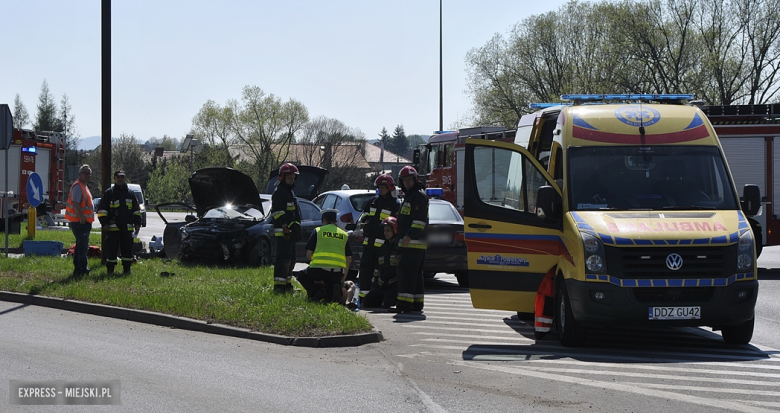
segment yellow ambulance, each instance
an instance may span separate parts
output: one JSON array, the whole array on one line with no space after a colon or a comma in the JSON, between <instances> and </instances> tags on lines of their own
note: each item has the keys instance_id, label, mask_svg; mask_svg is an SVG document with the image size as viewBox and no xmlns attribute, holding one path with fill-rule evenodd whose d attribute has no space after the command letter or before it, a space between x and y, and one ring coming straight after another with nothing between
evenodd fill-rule
<instances>
[{"instance_id":1,"label":"yellow ambulance","mask_svg":"<svg viewBox=\"0 0 780 413\"><path fill-rule=\"evenodd\" d=\"M747 217L757 214L760 203L758 188L747 184L741 201L716 134L703 112L691 102L692 95L563 95L571 104L550 106L522 118L513 142L482 139L465 139L464 196L465 238L467 242L470 292L474 307L533 313L536 295L545 274L553 273L555 287L553 325L565 346L584 345L589 328L708 326L720 331L725 343L744 344L752 339L758 287L754 239Z\"/></svg>"}]
</instances>

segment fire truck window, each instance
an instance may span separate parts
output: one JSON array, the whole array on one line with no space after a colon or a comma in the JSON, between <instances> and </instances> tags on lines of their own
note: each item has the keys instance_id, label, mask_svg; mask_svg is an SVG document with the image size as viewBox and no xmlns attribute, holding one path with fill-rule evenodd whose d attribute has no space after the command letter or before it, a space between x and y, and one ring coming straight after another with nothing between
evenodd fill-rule
<instances>
[{"instance_id":1,"label":"fire truck window","mask_svg":"<svg viewBox=\"0 0 780 413\"><path fill-rule=\"evenodd\" d=\"M451 167L452 165L453 145L449 144L444 146L444 159L443 166L447 167Z\"/></svg>"},{"instance_id":2,"label":"fire truck window","mask_svg":"<svg viewBox=\"0 0 780 413\"><path fill-rule=\"evenodd\" d=\"M441 166L440 161L440 156L441 150L439 145L433 145L430 152L430 163L431 167L430 169L436 168Z\"/></svg>"}]
</instances>

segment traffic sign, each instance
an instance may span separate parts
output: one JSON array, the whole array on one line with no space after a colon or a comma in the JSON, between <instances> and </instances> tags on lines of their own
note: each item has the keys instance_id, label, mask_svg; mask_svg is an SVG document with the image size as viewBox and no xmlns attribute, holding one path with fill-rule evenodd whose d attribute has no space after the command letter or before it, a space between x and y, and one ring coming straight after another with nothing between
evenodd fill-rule
<instances>
[{"instance_id":1,"label":"traffic sign","mask_svg":"<svg viewBox=\"0 0 780 413\"><path fill-rule=\"evenodd\" d=\"M26 187L27 193L28 202L32 207L37 208L42 201L43 195L43 184L40 176L35 171L29 174Z\"/></svg>"}]
</instances>

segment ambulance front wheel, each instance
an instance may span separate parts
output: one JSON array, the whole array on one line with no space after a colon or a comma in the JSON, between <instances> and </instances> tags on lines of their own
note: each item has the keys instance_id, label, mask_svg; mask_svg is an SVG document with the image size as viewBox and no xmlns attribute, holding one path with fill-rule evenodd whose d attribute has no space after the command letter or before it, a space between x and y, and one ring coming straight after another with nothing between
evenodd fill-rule
<instances>
[{"instance_id":1,"label":"ambulance front wheel","mask_svg":"<svg viewBox=\"0 0 780 413\"><path fill-rule=\"evenodd\" d=\"M755 318L753 318L739 325L723 327L721 331L722 336L725 343L733 345L741 345L750 343L754 330L754 322Z\"/></svg>"},{"instance_id":2,"label":"ambulance front wheel","mask_svg":"<svg viewBox=\"0 0 780 413\"><path fill-rule=\"evenodd\" d=\"M556 294L556 324L560 339L561 344L568 347L579 347L585 345L587 330L574 318L568 292L565 285L565 281L561 281L558 285L558 290Z\"/></svg>"}]
</instances>

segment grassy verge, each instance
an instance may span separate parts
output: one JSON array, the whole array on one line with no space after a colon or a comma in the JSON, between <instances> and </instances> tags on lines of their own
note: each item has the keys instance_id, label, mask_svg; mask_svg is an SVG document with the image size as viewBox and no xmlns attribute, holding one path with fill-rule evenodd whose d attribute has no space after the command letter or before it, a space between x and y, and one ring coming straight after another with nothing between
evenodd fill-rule
<instances>
[{"instance_id":1,"label":"grassy verge","mask_svg":"<svg viewBox=\"0 0 780 413\"><path fill-rule=\"evenodd\" d=\"M279 295L273 293L273 267L235 269L187 266L171 261L155 259L140 261L133 265L131 275L107 274L99 259L90 259L91 275L78 278L72 277L72 260L59 257L38 257L6 258L0 257L0 290L56 297L170 314L235 326L268 333L299 337L314 337L368 332L372 327L365 317L336 304L323 304L309 301L301 287L296 282L297 291L291 294ZM74 241L70 231L53 232L64 239L50 239L48 230L46 236L36 236L36 240L52 240L61 241L68 246ZM99 243L99 234L91 234L91 238ZM23 238L15 245L21 245Z\"/></svg>"}]
</instances>

